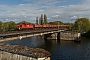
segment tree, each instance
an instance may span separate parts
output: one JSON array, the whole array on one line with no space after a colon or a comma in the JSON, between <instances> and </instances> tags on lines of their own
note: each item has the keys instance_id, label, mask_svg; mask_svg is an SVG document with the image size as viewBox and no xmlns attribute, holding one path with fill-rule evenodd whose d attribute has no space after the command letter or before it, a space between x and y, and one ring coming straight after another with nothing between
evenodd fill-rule
<instances>
[{"instance_id":1,"label":"tree","mask_svg":"<svg viewBox=\"0 0 90 60\"><path fill-rule=\"evenodd\" d=\"M61 25L64 23L60 21L53 21L55 22L50 22L48 23L52 24L59 25L57 24Z\"/></svg>"},{"instance_id":2,"label":"tree","mask_svg":"<svg viewBox=\"0 0 90 60\"><path fill-rule=\"evenodd\" d=\"M14 30L16 29L16 23L12 21L8 22L4 22L2 25L2 29L3 31Z\"/></svg>"},{"instance_id":3,"label":"tree","mask_svg":"<svg viewBox=\"0 0 90 60\"><path fill-rule=\"evenodd\" d=\"M74 26L76 30L77 28L77 31L82 32L86 32L90 30L90 22L88 18L80 18L76 20Z\"/></svg>"},{"instance_id":4,"label":"tree","mask_svg":"<svg viewBox=\"0 0 90 60\"><path fill-rule=\"evenodd\" d=\"M20 22L16 24L33 24L31 22L23 21Z\"/></svg>"},{"instance_id":5,"label":"tree","mask_svg":"<svg viewBox=\"0 0 90 60\"><path fill-rule=\"evenodd\" d=\"M2 30L2 24L3 24L1 20L0 22L0 30Z\"/></svg>"},{"instance_id":6,"label":"tree","mask_svg":"<svg viewBox=\"0 0 90 60\"><path fill-rule=\"evenodd\" d=\"M39 16L39 23L41 26L41 18Z\"/></svg>"},{"instance_id":7,"label":"tree","mask_svg":"<svg viewBox=\"0 0 90 60\"><path fill-rule=\"evenodd\" d=\"M38 17L36 17L36 24L38 24Z\"/></svg>"},{"instance_id":8,"label":"tree","mask_svg":"<svg viewBox=\"0 0 90 60\"><path fill-rule=\"evenodd\" d=\"M45 24L49 23L47 21L47 17L45 13L44 16L44 24Z\"/></svg>"},{"instance_id":9,"label":"tree","mask_svg":"<svg viewBox=\"0 0 90 60\"><path fill-rule=\"evenodd\" d=\"M12 21L10 21L11 28L14 29L16 28L16 23Z\"/></svg>"},{"instance_id":10,"label":"tree","mask_svg":"<svg viewBox=\"0 0 90 60\"><path fill-rule=\"evenodd\" d=\"M3 25L3 30L6 30L4 31L9 30L9 22L5 22Z\"/></svg>"},{"instance_id":11,"label":"tree","mask_svg":"<svg viewBox=\"0 0 90 60\"><path fill-rule=\"evenodd\" d=\"M41 24L42 26L43 22L43 14L41 14L41 17L39 19L39 24Z\"/></svg>"},{"instance_id":12,"label":"tree","mask_svg":"<svg viewBox=\"0 0 90 60\"><path fill-rule=\"evenodd\" d=\"M43 23L43 14L41 14L41 26Z\"/></svg>"}]
</instances>

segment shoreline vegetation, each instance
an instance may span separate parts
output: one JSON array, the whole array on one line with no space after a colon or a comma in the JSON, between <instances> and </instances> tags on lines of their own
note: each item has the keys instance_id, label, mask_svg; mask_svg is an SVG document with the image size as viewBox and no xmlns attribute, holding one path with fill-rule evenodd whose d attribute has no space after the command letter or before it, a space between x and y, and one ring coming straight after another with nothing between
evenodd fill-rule
<instances>
[{"instance_id":1,"label":"shoreline vegetation","mask_svg":"<svg viewBox=\"0 0 90 60\"><path fill-rule=\"evenodd\" d=\"M83 36L81 37L90 38L90 29L89 31L81 35Z\"/></svg>"}]
</instances>

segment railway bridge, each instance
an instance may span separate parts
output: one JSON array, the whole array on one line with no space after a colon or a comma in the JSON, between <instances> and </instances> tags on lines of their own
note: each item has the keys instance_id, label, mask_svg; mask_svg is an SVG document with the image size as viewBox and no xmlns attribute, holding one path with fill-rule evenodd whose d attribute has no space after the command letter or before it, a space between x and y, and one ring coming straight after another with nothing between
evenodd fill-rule
<instances>
[{"instance_id":1,"label":"railway bridge","mask_svg":"<svg viewBox=\"0 0 90 60\"><path fill-rule=\"evenodd\" d=\"M22 38L32 37L33 36L44 35L46 38L47 36L46 37L47 33L49 35L59 33L59 32L67 30L68 29L32 29L34 30L29 30L15 31L6 31L0 32L0 41L4 40L2 41L7 40L12 40L16 39L20 36L22 36Z\"/></svg>"},{"instance_id":2,"label":"railway bridge","mask_svg":"<svg viewBox=\"0 0 90 60\"><path fill-rule=\"evenodd\" d=\"M37 29L29 30L15 31L8 31L0 32L0 42L8 41L18 39L20 39L20 37L24 38L36 36L41 35L42 36L43 35L45 39L56 39L60 40L62 37L62 39L66 39L70 37L70 39L72 35L74 37L75 35L75 39L79 36L77 34L79 33L75 33L71 34L71 32L64 34L66 33L62 33L60 32L64 32L68 30L67 28L62 29L58 28L58 29L53 28L51 29ZM69 36L69 37L66 36L70 35ZM72 40L71 38L70 40ZM65 36L64 37L64 35L65 35ZM74 39L73 38L73 40L74 40Z\"/></svg>"}]
</instances>

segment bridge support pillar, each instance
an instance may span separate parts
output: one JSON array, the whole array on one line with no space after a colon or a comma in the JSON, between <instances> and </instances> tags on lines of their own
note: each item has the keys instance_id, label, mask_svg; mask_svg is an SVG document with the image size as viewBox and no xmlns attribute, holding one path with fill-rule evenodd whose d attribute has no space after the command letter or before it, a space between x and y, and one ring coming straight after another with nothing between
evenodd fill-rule
<instances>
[{"instance_id":1,"label":"bridge support pillar","mask_svg":"<svg viewBox=\"0 0 90 60\"><path fill-rule=\"evenodd\" d=\"M44 37L44 39L48 39L55 40L60 40L60 32L56 32L56 33L45 34Z\"/></svg>"},{"instance_id":2,"label":"bridge support pillar","mask_svg":"<svg viewBox=\"0 0 90 60\"><path fill-rule=\"evenodd\" d=\"M44 37L45 40L53 34L45 34Z\"/></svg>"},{"instance_id":3,"label":"bridge support pillar","mask_svg":"<svg viewBox=\"0 0 90 60\"><path fill-rule=\"evenodd\" d=\"M57 35L57 40L60 40L60 32L58 32Z\"/></svg>"}]
</instances>

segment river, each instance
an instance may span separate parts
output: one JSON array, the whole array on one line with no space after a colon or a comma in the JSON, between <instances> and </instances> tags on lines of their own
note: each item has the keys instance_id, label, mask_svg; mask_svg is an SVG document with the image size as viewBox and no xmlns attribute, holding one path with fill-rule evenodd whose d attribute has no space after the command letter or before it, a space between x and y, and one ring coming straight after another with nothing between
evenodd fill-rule
<instances>
[{"instance_id":1,"label":"river","mask_svg":"<svg viewBox=\"0 0 90 60\"><path fill-rule=\"evenodd\" d=\"M73 41L65 41L59 40L61 41L57 40L44 40L43 36L36 36L38 37L24 38L21 40L16 40L5 42L3 42L9 44L14 45L18 45L27 46L31 48L42 48L49 51L51 54L51 60L90 60L90 40L85 38L83 38L81 39L81 43L77 43Z\"/></svg>"}]
</instances>

